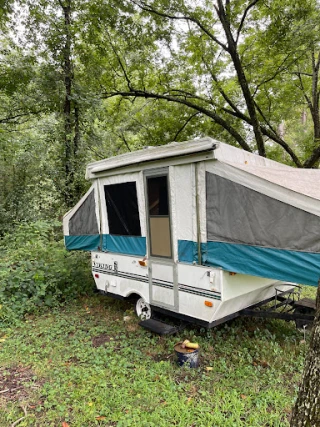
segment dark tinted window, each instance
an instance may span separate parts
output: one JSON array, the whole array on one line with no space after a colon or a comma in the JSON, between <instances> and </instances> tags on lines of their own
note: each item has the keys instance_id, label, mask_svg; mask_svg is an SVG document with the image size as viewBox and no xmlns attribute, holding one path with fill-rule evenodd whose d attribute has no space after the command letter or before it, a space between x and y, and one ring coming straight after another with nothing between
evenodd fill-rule
<instances>
[{"instance_id":1,"label":"dark tinted window","mask_svg":"<svg viewBox=\"0 0 320 427\"><path fill-rule=\"evenodd\" d=\"M128 183L114 184L104 186L105 195L108 217L109 229L109 233L115 235L122 235L141 236L141 232L139 214L137 197L136 184L135 182L126 182Z\"/></svg>"},{"instance_id":2,"label":"dark tinted window","mask_svg":"<svg viewBox=\"0 0 320 427\"><path fill-rule=\"evenodd\" d=\"M147 179L148 191L149 215L153 216L156 215L169 215L168 202L168 195L167 176L161 176L159 177L152 177Z\"/></svg>"}]
</instances>

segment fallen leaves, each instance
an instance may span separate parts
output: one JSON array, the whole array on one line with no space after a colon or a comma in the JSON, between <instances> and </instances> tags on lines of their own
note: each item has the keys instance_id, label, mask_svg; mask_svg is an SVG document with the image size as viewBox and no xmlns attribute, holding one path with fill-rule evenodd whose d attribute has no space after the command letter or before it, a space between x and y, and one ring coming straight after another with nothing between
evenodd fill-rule
<instances>
[{"instance_id":1,"label":"fallen leaves","mask_svg":"<svg viewBox=\"0 0 320 427\"><path fill-rule=\"evenodd\" d=\"M7 336L5 335L0 338L0 343L5 342L7 338Z\"/></svg>"},{"instance_id":2,"label":"fallen leaves","mask_svg":"<svg viewBox=\"0 0 320 427\"><path fill-rule=\"evenodd\" d=\"M264 368L269 368L270 366L268 362L264 360L260 360L256 359L252 362L253 366L260 366Z\"/></svg>"}]
</instances>

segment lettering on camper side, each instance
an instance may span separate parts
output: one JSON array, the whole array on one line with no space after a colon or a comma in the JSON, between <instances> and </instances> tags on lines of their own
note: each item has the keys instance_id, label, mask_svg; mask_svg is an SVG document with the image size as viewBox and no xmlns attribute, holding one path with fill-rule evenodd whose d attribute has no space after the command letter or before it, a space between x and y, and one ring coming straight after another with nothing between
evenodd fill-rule
<instances>
[{"instance_id":1,"label":"lettering on camper side","mask_svg":"<svg viewBox=\"0 0 320 427\"><path fill-rule=\"evenodd\" d=\"M112 266L112 264L107 264L94 261L93 260L92 267L95 268L99 268L106 271L118 272L118 263L119 262L115 261Z\"/></svg>"}]
</instances>

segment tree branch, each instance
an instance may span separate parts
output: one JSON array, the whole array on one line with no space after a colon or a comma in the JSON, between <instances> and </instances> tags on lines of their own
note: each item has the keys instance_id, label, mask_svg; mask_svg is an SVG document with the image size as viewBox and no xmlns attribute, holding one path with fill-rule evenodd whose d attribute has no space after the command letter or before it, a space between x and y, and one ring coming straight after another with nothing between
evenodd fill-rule
<instances>
[{"instance_id":1,"label":"tree branch","mask_svg":"<svg viewBox=\"0 0 320 427\"><path fill-rule=\"evenodd\" d=\"M131 152L132 151L130 147L123 131L121 129L121 133L120 138L124 143L129 152Z\"/></svg>"},{"instance_id":2,"label":"tree branch","mask_svg":"<svg viewBox=\"0 0 320 427\"><path fill-rule=\"evenodd\" d=\"M114 53L122 70L124 75L127 82L128 89L131 90L132 90L131 80L130 79L128 75L120 57L113 43L110 35L107 29L106 32L109 40L109 42Z\"/></svg>"},{"instance_id":3,"label":"tree branch","mask_svg":"<svg viewBox=\"0 0 320 427\"><path fill-rule=\"evenodd\" d=\"M182 126L176 133L173 139L173 141L176 141L178 136L179 136L179 135L185 128L191 120L199 114L201 113L197 112L195 113L188 118Z\"/></svg>"},{"instance_id":4,"label":"tree branch","mask_svg":"<svg viewBox=\"0 0 320 427\"><path fill-rule=\"evenodd\" d=\"M138 2L134 0L131 0L132 4L133 3L143 10L157 15L161 17L162 17L174 20L182 20L189 21L194 23L212 40L220 46L223 50L228 51L228 47L216 37L196 18L194 16L190 16L182 15L180 16L168 14L155 9L145 2L143 1Z\"/></svg>"},{"instance_id":5,"label":"tree branch","mask_svg":"<svg viewBox=\"0 0 320 427\"><path fill-rule=\"evenodd\" d=\"M288 144L281 138L277 134L272 127L268 120L264 117L267 127L260 124L261 133L282 147L289 155L297 167L301 168L304 167L294 152ZM251 118L240 112L231 111L227 109L222 109L227 113L243 121L252 126ZM258 110L260 114L260 109L258 109Z\"/></svg>"},{"instance_id":6,"label":"tree branch","mask_svg":"<svg viewBox=\"0 0 320 427\"><path fill-rule=\"evenodd\" d=\"M311 168L319 161L320 157L320 145L318 145L318 147L314 149L314 150L311 156L304 162L303 167L306 168ZM317 142L320 143L320 141Z\"/></svg>"},{"instance_id":7,"label":"tree branch","mask_svg":"<svg viewBox=\"0 0 320 427\"><path fill-rule=\"evenodd\" d=\"M242 114L241 112L234 103L224 91L219 83L217 76L213 73L211 69L208 65L204 57L202 55L202 59L205 65L213 80L215 81L217 89L222 96L229 105L238 115L239 118ZM223 108L223 109L225 112L230 113L230 111L228 110Z\"/></svg>"},{"instance_id":8,"label":"tree branch","mask_svg":"<svg viewBox=\"0 0 320 427\"><path fill-rule=\"evenodd\" d=\"M232 34L230 21L225 11L222 0L217 0L218 8L218 15L228 43L228 51L232 60L237 77L246 105L249 116L250 116L252 128L254 133L259 155L263 157L266 157L265 145L263 137L261 132L260 125L254 103L254 98L250 90L250 88L237 48L237 46Z\"/></svg>"},{"instance_id":9,"label":"tree branch","mask_svg":"<svg viewBox=\"0 0 320 427\"><path fill-rule=\"evenodd\" d=\"M306 101L311 114L312 116L313 114L313 107L311 99L308 96L305 90L303 82L301 77L301 73L296 73L297 77L298 75L300 86L300 88L303 93L303 95Z\"/></svg>"},{"instance_id":10,"label":"tree branch","mask_svg":"<svg viewBox=\"0 0 320 427\"><path fill-rule=\"evenodd\" d=\"M168 93L169 95L171 94L178 97L180 95L175 95L175 93L179 94L180 93L184 98L185 99L196 99L203 102L213 106L218 106L218 104L215 104L210 100L200 96L184 90L180 89L172 88L174 89L168 89Z\"/></svg>"},{"instance_id":11,"label":"tree branch","mask_svg":"<svg viewBox=\"0 0 320 427\"><path fill-rule=\"evenodd\" d=\"M237 45L240 35L240 34L242 30L246 17L251 8L255 6L255 4L260 0L253 0L247 7L244 12L239 26L237 32L236 40L235 41Z\"/></svg>"},{"instance_id":12,"label":"tree branch","mask_svg":"<svg viewBox=\"0 0 320 427\"><path fill-rule=\"evenodd\" d=\"M288 54L283 60L282 62L272 76L271 76L267 79L257 84L254 94L256 94L259 88L267 83L268 83L273 80L282 72L286 69L285 64L287 60L290 56L290 54Z\"/></svg>"},{"instance_id":13,"label":"tree branch","mask_svg":"<svg viewBox=\"0 0 320 427\"><path fill-rule=\"evenodd\" d=\"M308 77L312 77L312 74L310 73L296 71L291 74L299 76L303 75Z\"/></svg>"},{"instance_id":14,"label":"tree branch","mask_svg":"<svg viewBox=\"0 0 320 427\"><path fill-rule=\"evenodd\" d=\"M250 152L252 151L250 147L246 142L242 136L226 121L220 116L214 112L196 104L189 101L189 100L178 98L165 94L160 94L144 91L131 89L129 92L123 91L108 92L103 95L103 98L109 98L117 96L130 97L137 97L159 99L182 104L187 106L209 117L216 123L226 130L231 135L232 135L241 147L245 150Z\"/></svg>"},{"instance_id":15,"label":"tree branch","mask_svg":"<svg viewBox=\"0 0 320 427\"><path fill-rule=\"evenodd\" d=\"M18 118L24 117L32 115L37 115L42 113L44 111L40 110L38 111L30 111L25 113L17 114L12 116L8 116L4 118L0 119L0 123L9 123Z\"/></svg>"}]
</instances>

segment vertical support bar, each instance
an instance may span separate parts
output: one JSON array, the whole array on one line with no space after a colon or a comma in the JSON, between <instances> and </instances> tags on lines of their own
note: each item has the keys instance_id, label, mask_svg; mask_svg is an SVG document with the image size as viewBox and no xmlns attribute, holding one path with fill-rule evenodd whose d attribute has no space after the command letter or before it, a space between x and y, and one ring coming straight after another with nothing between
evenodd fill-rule
<instances>
[{"instance_id":1,"label":"vertical support bar","mask_svg":"<svg viewBox=\"0 0 320 427\"><path fill-rule=\"evenodd\" d=\"M102 223L102 209L101 202L100 189L101 183L99 178L96 183L96 187L94 190L98 191L97 192L98 205L99 217L99 223L100 243L99 247L101 252L103 249L103 242Z\"/></svg>"},{"instance_id":2,"label":"vertical support bar","mask_svg":"<svg viewBox=\"0 0 320 427\"><path fill-rule=\"evenodd\" d=\"M201 244L201 240L200 219L200 212L199 191L199 163L195 163L195 176L196 196L196 211L197 231L197 238L198 258L198 265L202 265Z\"/></svg>"}]
</instances>

